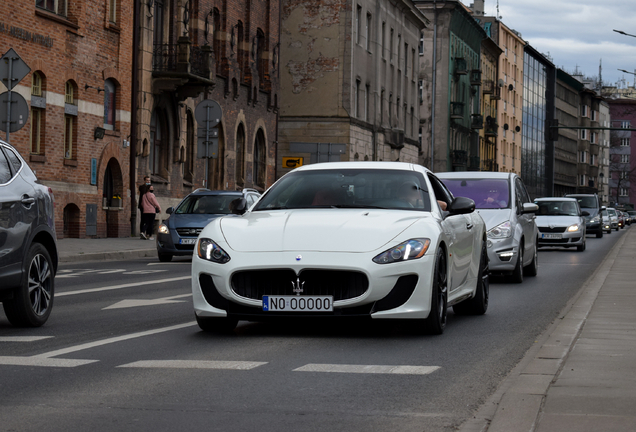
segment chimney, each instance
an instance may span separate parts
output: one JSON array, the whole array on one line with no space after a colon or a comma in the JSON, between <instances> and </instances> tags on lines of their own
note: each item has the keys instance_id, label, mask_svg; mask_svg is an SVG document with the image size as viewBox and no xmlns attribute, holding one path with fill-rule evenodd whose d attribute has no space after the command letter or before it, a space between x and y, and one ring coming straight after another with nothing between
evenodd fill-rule
<instances>
[{"instance_id":1,"label":"chimney","mask_svg":"<svg viewBox=\"0 0 636 432\"><path fill-rule=\"evenodd\" d=\"M484 5L485 1L483 0L474 0L474 3L473 3L469 6L473 13L473 16L484 16Z\"/></svg>"}]
</instances>

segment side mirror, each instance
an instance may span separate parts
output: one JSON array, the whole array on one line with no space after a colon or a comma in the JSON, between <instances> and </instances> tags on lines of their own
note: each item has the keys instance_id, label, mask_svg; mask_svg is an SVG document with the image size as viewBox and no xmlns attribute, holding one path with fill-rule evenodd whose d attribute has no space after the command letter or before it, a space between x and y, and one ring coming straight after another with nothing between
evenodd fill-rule
<instances>
[{"instance_id":1,"label":"side mirror","mask_svg":"<svg viewBox=\"0 0 636 432\"><path fill-rule=\"evenodd\" d=\"M234 214L241 215L245 213L247 209L247 202L245 198L238 198L232 201L231 200L229 207L230 211Z\"/></svg>"},{"instance_id":2,"label":"side mirror","mask_svg":"<svg viewBox=\"0 0 636 432\"><path fill-rule=\"evenodd\" d=\"M590 216L590 213L586 211L582 211L581 215L585 217Z\"/></svg>"},{"instance_id":3,"label":"side mirror","mask_svg":"<svg viewBox=\"0 0 636 432\"><path fill-rule=\"evenodd\" d=\"M474 212L475 208L475 203L472 199L464 197L456 197L450 204L447 209L449 215L466 214Z\"/></svg>"},{"instance_id":4,"label":"side mirror","mask_svg":"<svg viewBox=\"0 0 636 432\"><path fill-rule=\"evenodd\" d=\"M166 214L172 214L174 212L174 208L172 207L168 207L166 210Z\"/></svg>"},{"instance_id":5,"label":"side mirror","mask_svg":"<svg viewBox=\"0 0 636 432\"><path fill-rule=\"evenodd\" d=\"M524 203L522 207L522 211L521 212L522 214L531 213L535 213L537 212L539 208L537 204L531 203Z\"/></svg>"}]
</instances>

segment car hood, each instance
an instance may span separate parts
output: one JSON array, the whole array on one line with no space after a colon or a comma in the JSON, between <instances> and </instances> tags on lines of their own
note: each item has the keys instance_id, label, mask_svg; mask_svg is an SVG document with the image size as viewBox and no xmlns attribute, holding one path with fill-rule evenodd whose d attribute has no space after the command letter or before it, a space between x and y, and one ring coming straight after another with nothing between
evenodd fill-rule
<instances>
[{"instance_id":1,"label":"car hood","mask_svg":"<svg viewBox=\"0 0 636 432\"><path fill-rule=\"evenodd\" d=\"M168 220L168 224L170 228L203 228L209 223L213 220L226 215L224 214L178 214L172 213Z\"/></svg>"},{"instance_id":2,"label":"car hood","mask_svg":"<svg viewBox=\"0 0 636 432\"><path fill-rule=\"evenodd\" d=\"M366 209L299 209L293 210L267 212L263 211L248 213L242 217L227 217L220 220L220 228L229 247L237 251L248 252L282 251L367 252L376 250L389 242L414 223L424 218L433 221L430 213L388 210Z\"/></svg>"},{"instance_id":3,"label":"car hood","mask_svg":"<svg viewBox=\"0 0 636 432\"><path fill-rule=\"evenodd\" d=\"M538 227L547 227L551 226L556 227L568 227L568 226L581 223L581 221L578 216L560 216L556 215L546 216L542 216L538 215L535 220Z\"/></svg>"},{"instance_id":4,"label":"car hood","mask_svg":"<svg viewBox=\"0 0 636 432\"><path fill-rule=\"evenodd\" d=\"M479 209L475 211L480 214L484 221L486 226L486 230L489 230L504 222L510 220L512 209Z\"/></svg>"}]
</instances>

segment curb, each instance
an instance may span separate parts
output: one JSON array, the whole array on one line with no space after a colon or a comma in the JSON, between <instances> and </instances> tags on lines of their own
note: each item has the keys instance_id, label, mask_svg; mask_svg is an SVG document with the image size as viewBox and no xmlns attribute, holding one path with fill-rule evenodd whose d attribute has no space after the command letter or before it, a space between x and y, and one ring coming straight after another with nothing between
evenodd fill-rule
<instances>
[{"instance_id":1,"label":"curb","mask_svg":"<svg viewBox=\"0 0 636 432\"><path fill-rule=\"evenodd\" d=\"M114 251L90 253L82 253L71 255L60 255L58 258L58 263L86 262L91 261L107 261L120 260L132 258L157 257L157 253L156 249L145 249L143 250L134 250Z\"/></svg>"},{"instance_id":2,"label":"curb","mask_svg":"<svg viewBox=\"0 0 636 432\"><path fill-rule=\"evenodd\" d=\"M495 392L457 431L462 432L512 432L521 431L525 432L535 430L539 420L545 398L551 385L559 374L569 354L577 340L594 303L611 269L605 262L615 260L628 236L622 236L595 271L542 334L538 337L536 342L502 382Z\"/></svg>"}]
</instances>

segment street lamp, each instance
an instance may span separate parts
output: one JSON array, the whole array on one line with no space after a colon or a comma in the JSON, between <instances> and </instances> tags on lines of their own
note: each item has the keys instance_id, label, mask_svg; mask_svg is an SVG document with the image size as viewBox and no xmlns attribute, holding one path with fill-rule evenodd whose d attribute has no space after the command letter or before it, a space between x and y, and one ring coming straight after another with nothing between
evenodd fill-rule
<instances>
[{"instance_id":1,"label":"street lamp","mask_svg":"<svg viewBox=\"0 0 636 432\"><path fill-rule=\"evenodd\" d=\"M635 72L631 72L626 70L620 69L616 69L622 72L634 75L636 75L636 73Z\"/></svg>"},{"instance_id":2,"label":"street lamp","mask_svg":"<svg viewBox=\"0 0 636 432\"><path fill-rule=\"evenodd\" d=\"M636 37L636 35L629 34L621 30L616 30L614 29L613 31L623 35L634 37Z\"/></svg>"}]
</instances>

